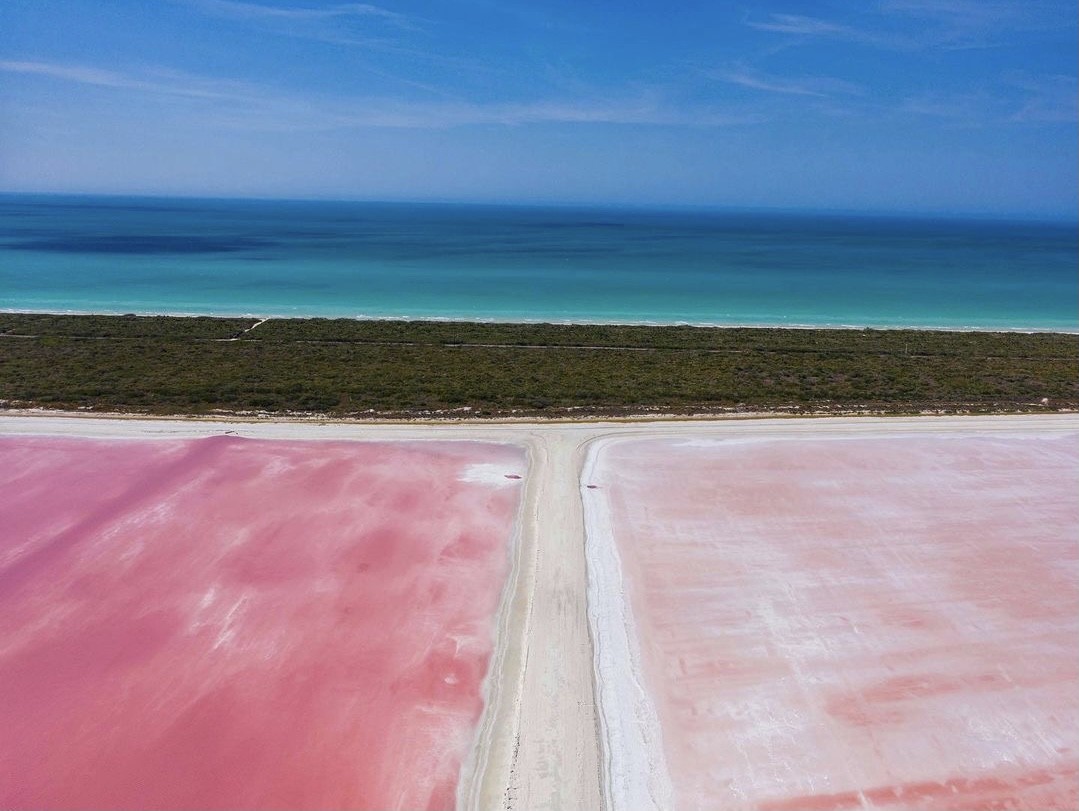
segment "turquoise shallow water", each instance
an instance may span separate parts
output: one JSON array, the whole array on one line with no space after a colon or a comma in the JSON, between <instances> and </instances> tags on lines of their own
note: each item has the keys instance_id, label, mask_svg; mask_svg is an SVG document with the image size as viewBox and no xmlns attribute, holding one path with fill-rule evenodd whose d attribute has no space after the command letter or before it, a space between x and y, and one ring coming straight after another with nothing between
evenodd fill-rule
<instances>
[{"instance_id":1,"label":"turquoise shallow water","mask_svg":"<svg viewBox=\"0 0 1079 811\"><path fill-rule=\"evenodd\" d=\"M295 315L568 321L1079 330L1079 242L1074 224L929 220L821 215L274 201L249 201L0 195L0 309L63 312Z\"/></svg>"}]
</instances>

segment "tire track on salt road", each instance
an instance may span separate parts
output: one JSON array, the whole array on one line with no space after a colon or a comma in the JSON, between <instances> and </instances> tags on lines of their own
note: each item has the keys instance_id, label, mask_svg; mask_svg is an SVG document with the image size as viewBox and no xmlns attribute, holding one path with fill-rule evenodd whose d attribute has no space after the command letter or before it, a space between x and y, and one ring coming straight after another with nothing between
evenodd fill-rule
<instances>
[{"instance_id":1,"label":"tire track on salt road","mask_svg":"<svg viewBox=\"0 0 1079 811\"><path fill-rule=\"evenodd\" d=\"M578 489L581 440L545 428L528 434L530 465L518 532L518 570L509 585L514 595L500 624L498 645L503 649L492 661L493 678L488 708L479 737L474 774L463 773L459 807L471 809L558 809L603 807L600 768L597 711L593 687L592 646L587 617L583 511Z\"/></svg>"}]
</instances>

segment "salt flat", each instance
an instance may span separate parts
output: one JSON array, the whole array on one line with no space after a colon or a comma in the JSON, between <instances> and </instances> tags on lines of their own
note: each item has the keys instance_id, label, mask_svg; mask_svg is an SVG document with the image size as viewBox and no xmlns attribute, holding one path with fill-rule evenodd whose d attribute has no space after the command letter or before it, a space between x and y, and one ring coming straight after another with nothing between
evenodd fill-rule
<instances>
[{"instance_id":1,"label":"salt flat","mask_svg":"<svg viewBox=\"0 0 1079 811\"><path fill-rule=\"evenodd\" d=\"M5 697L0 715L0 804L7 808L449 808L483 708L481 689L494 645L494 622L512 557L510 542L525 461L521 450L505 444L262 440L222 435L179 439L112 439L0 435L0 694Z\"/></svg>"},{"instance_id":2,"label":"salt flat","mask_svg":"<svg viewBox=\"0 0 1079 811\"><path fill-rule=\"evenodd\" d=\"M619 555L625 539L597 532L595 505L605 504L616 482L602 479L604 454L621 446L660 442L709 458L718 443L748 452L757 444L796 441L916 442L997 439L1022 445L1079 433L1079 418L1074 415L1007 417L690 421L638 423L373 424L104 419L82 417L0 416L0 435L188 440L200 437L240 436L252 439L397 442L438 445L460 440L518 445L528 453L527 472L522 463L521 496L507 581L498 604L489 676L482 686L484 706L457 785L457 805L469 808L547 808L644 807L625 803L673 798L691 808L693 790L669 753L672 717L658 668L648 666L653 620L643 611L635 619L635 568L630 554ZM863 782L871 795L814 789L801 795L786 788L756 795L755 803L781 803L811 794L822 807L843 808L852 795L864 806L903 807L887 790L897 784L937 800L960 785L934 774L921 783ZM794 601L785 607L805 612L768 617L772 628L816 628L817 616ZM606 674L628 675L636 693L638 718L624 714L624 693ZM494 487L494 468L472 467L472 487ZM925 546L904 562L908 570L938 561ZM707 487L707 476L695 485L684 473L663 482L664 488ZM867 545L853 571L884 566ZM739 761L720 748L714 769L739 767ZM602 580L597 553L603 548L616 553ZM837 586L833 599L858 601L866 595ZM845 642L860 638L842 623L829 631ZM1013 505L1025 515L1037 514L1048 501ZM867 609L854 604L842 615L857 625ZM706 494L692 501L706 511L717 507L717 501ZM1073 768L1075 751L1060 753L1061 768ZM979 702L1003 692L987 681ZM753 506L750 498L743 512L769 512L766 501ZM746 624L745 613L764 606L752 604L730 618ZM716 515L704 514L692 530L699 533ZM701 682L727 684L718 670ZM1045 714L1032 705L1028 716L1041 724ZM662 494L642 491L641 506ZM1008 560L1010 553L1002 540L994 549ZM797 773L800 761L791 755L788 772ZM716 800L726 807L738 807L726 795ZM1010 640L1023 622L1005 627ZM762 786L774 776L761 766ZM1069 463L1061 477L1074 476L1076 467ZM1059 684L1075 679L1063 668ZM1056 511L1071 503L1050 499ZM919 701L935 701L927 687ZM954 685L945 678L931 683L937 687ZM686 566L686 560L671 558L671 565ZM702 720L702 734L715 734ZM916 628L894 632L916 635ZM798 504L788 499L793 516ZM754 727L743 718L743 731Z\"/></svg>"},{"instance_id":3,"label":"salt flat","mask_svg":"<svg viewBox=\"0 0 1079 811\"><path fill-rule=\"evenodd\" d=\"M837 809L1068 809L1079 799L1079 434L982 435L959 432L836 438L607 440L593 449L584 477L592 581L601 581L594 609L602 704L609 731L613 805L618 808Z\"/></svg>"}]
</instances>

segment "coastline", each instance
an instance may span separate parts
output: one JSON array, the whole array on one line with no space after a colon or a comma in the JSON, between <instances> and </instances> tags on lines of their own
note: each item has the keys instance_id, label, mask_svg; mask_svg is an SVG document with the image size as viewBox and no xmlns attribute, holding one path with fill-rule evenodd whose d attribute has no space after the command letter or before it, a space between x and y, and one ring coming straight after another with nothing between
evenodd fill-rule
<instances>
[{"instance_id":1,"label":"coastline","mask_svg":"<svg viewBox=\"0 0 1079 811\"><path fill-rule=\"evenodd\" d=\"M461 315L306 314L262 311L171 311L130 309L126 310L32 309L0 307L0 315L94 316L156 318L200 318L323 321L332 320L370 322L459 324L464 325L563 326L689 327L705 329L726 329L864 331L901 331L958 333L1078 335L1079 328L1019 326L979 325L924 325L827 322L823 323L728 321L582 319L572 318L565 319L480 317Z\"/></svg>"},{"instance_id":2,"label":"coastline","mask_svg":"<svg viewBox=\"0 0 1079 811\"><path fill-rule=\"evenodd\" d=\"M1073 375L1079 335L1063 333L846 329L702 328L688 326L578 325L415 321L0 314L0 407L151 414L274 415L321 419L586 418L763 413L832 414L1006 413L1079 409L1079 388Z\"/></svg>"},{"instance_id":3,"label":"coastline","mask_svg":"<svg viewBox=\"0 0 1079 811\"><path fill-rule=\"evenodd\" d=\"M506 324L689 326L724 328L840 329L1079 333L1074 311L1076 234L1066 221L956 219L943 214L923 218L864 216L851 212L677 211L614 208L601 214L590 208L387 204L335 202L297 208L289 201L190 200L186 203L95 200L92 195L74 202L40 200L11 205L0 225L8 291L0 305L6 312L345 319Z\"/></svg>"}]
</instances>

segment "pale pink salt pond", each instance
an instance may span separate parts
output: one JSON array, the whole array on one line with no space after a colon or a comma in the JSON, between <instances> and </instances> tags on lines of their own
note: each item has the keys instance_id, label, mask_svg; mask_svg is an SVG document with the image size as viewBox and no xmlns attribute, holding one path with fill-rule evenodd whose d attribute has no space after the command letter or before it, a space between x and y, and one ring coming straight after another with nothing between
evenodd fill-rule
<instances>
[{"instance_id":1,"label":"pale pink salt pond","mask_svg":"<svg viewBox=\"0 0 1079 811\"><path fill-rule=\"evenodd\" d=\"M449 808L482 708L482 685L492 650L495 616L510 564L512 527L526 460L518 447L478 443L376 443L264 441L221 437L185 441L101 440L0 437L0 808Z\"/></svg>"},{"instance_id":2,"label":"pale pink salt pond","mask_svg":"<svg viewBox=\"0 0 1079 811\"><path fill-rule=\"evenodd\" d=\"M1079 440L1075 435L1001 438L921 435L891 438L692 442L665 440L615 442L600 449L585 500L603 499L621 562L639 641L643 677L654 703L676 807L775 811L854 809L1073 809L1079 806Z\"/></svg>"}]
</instances>

